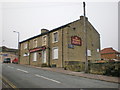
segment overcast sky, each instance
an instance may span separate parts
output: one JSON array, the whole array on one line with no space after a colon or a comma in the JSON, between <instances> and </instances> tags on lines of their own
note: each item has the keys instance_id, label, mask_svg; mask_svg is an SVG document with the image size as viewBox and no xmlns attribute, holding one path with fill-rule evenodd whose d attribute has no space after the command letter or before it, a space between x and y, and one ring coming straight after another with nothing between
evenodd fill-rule
<instances>
[{"instance_id":1,"label":"overcast sky","mask_svg":"<svg viewBox=\"0 0 120 90\"><path fill-rule=\"evenodd\" d=\"M40 30L43 28L45 28L49 30L51 30L58 27L68 23L76 20L80 18L81 15L83 15L83 7L82 2L65 2L61 1L63 2L1 2L0 5L0 29L2 33L2 37L0 37L1 40L0 45L4 45L11 48L17 48L17 33L13 33L13 31L17 31L20 32L20 41L22 41L29 38L34 36L40 34ZM118 50L118 2L114 0L113 0L109 2L97 2L91 1L93 2L87 2L86 0L86 15L91 23L100 34L101 44L101 49L109 47L113 47L116 50Z\"/></svg>"}]
</instances>

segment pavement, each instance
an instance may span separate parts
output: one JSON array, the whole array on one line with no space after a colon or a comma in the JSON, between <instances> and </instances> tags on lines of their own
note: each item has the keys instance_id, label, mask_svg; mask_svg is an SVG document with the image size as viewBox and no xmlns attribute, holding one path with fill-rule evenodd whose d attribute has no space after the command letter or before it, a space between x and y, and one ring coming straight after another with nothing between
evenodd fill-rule
<instances>
[{"instance_id":1,"label":"pavement","mask_svg":"<svg viewBox=\"0 0 120 90\"><path fill-rule=\"evenodd\" d=\"M99 80L104 81L116 83L119 83L120 85L120 77L115 77L102 75L98 75L92 74L81 72L76 72L68 70L64 70L63 68L57 68L43 67L38 67L29 65L25 65L28 66L41 69L55 72L63 73L69 75L77 76L86 78Z\"/></svg>"}]
</instances>

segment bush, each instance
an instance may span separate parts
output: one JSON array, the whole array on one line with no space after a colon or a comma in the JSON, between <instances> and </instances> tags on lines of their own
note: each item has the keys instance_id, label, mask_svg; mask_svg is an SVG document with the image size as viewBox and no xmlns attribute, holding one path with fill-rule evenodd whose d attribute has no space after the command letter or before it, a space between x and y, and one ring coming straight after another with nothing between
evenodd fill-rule
<instances>
[{"instance_id":1,"label":"bush","mask_svg":"<svg viewBox=\"0 0 120 90\"><path fill-rule=\"evenodd\" d=\"M83 63L79 63L77 64L71 64L65 65L65 68L63 69L67 70L76 71L77 72L84 71L84 64Z\"/></svg>"},{"instance_id":2,"label":"bush","mask_svg":"<svg viewBox=\"0 0 120 90\"><path fill-rule=\"evenodd\" d=\"M113 76L120 77L120 73L119 69L120 71L119 65L120 67L120 63L93 63L92 65L91 63L90 72L90 73L95 74L100 74L109 76Z\"/></svg>"},{"instance_id":3,"label":"bush","mask_svg":"<svg viewBox=\"0 0 120 90\"><path fill-rule=\"evenodd\" d=\"M104 75L113 76L115 76L120 77L120 69L118 67L116 70L115 65L113 67L113 65L109 67L108 67L105 72Z\"/></svg>"},{"instance_id":4,"label":"bush","mask_svg":"<svg viewBox=\"0 0 120 90\"><path fill-rule=\"evenodd\" d=\"M89 61L88 67L89 73L103 75L113 76L120 77L120 67L119 69L120 65L120 62L116 62L112 63L114 62L99 63L90 63ZM67 61L65 64L65 65L64 69L66 70L77 71L75 72L80 72L85 70L85 63L81 62L73 61Z\"/></svg>"}]
</instances>

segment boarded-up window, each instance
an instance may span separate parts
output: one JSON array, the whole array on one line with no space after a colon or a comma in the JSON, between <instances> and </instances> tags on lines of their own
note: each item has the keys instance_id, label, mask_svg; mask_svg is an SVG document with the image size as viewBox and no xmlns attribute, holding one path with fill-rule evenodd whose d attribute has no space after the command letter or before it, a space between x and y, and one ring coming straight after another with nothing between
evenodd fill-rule
<instances>
[{"instance_id":1,"label":"boarded-up window","mask_svg":"<svg viewBox=\"0 0 120 90\"><path fill-rule=\"evenodd\" d=\"M91 50L87 50L87 56L91 56Z\"/></svg>"},{"instance_id":2,"label":"boarded-up window","mask_svg":"<svg viewBox=\"0 0 120 90\"><path fill-rule=\"evenodd\" d=\"M53 50L53 54L52 52L53 56L53 59L58 59L58 47L54 47Z\"/></svg>"},{"instance_id":3,"label":"boarded-up window","mask_svg":"<svg viewBox=\"0 0 120 90\"><path fill-rule=\"evenodd\" d=\"M46 59L46 51L44 49L42 52L42 63L46 63L47 62Z\"/></svg>"},{"instance_id":4,"label":"boarded-up window","mask_svg":"<svg viewBox=\"0 0 120 90\"><path fill-rule=\"evenodd\" d=\"M37 61L37 53L35 53L37 52L33 53L33 61Z\"/></svg>"}]
</instances>

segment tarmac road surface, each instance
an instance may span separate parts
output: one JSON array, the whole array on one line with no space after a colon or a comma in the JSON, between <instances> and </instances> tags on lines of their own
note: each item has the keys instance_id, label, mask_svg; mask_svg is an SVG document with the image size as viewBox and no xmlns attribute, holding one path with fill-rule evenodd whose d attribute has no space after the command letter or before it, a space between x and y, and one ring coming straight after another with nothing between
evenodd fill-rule
<instances>
[{"instance_id":1,"label":"tarmac road surface","mask_svg":"<svg viewBox=\"0 0 120 90\"><path fill-rule=\"evenodd\" d=\"M56 72L49 71L36 68L25 66L17 64L2 64L2 75L15 85L18 88L110 88L114 90L113 88L118 88L118 84L116 83L114 83L103 81L90 79L81 77L68 75Z\"/></svg>"}]
</instances>

